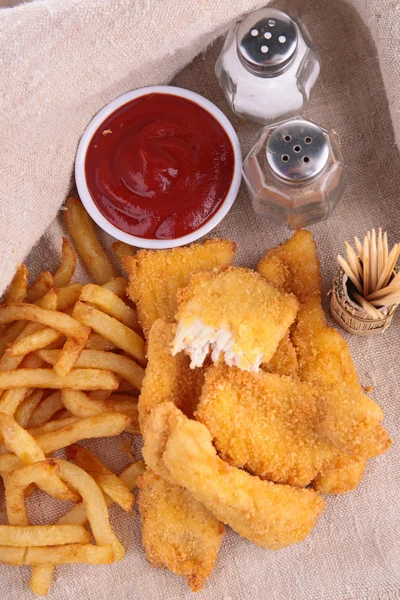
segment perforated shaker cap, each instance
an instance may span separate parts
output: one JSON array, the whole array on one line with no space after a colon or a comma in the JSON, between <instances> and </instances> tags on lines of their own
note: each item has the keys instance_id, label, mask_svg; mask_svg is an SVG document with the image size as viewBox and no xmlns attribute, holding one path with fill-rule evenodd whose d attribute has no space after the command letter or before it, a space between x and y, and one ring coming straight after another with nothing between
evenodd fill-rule
<instances>
[{"instance_id":1,"label":"perforated shaker cap","mask_svg":"<svg viewBox=\"0 0 400 600\"><path fill-rule=\"evenodd\" d=\"M330 148L326 132L319 126L304 119L293 119L284 122L273 131L268 140L266 150L267 163L275 175L289 182L296 183L302 183L314 178L322 171L328 162L330 153Z\"/></svg>"},{"instance_id":2,"label":"perforated shaker cap","mask_svg":"<svg viewBox=\"0 0 400 600\"><path fill-rule=\"evenodd\" d=\"M288 67L295 55L298 42L298 31L296 23L284 12L269 8L263 8L246 16L239 26L237 32L237 50L239 58L245 68L257 76L266 77L278 75Z\"/></svg>"}]
</instances>

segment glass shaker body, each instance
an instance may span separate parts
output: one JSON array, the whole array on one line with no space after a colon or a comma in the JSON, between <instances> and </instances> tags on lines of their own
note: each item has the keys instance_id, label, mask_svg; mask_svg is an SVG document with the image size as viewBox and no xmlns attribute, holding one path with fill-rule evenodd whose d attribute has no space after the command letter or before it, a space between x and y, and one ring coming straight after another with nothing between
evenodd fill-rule
<instances>
[{"instance_id":1,"label":"glass shaker body","mask_svg":"<svg viewBox=\"0 0 400 600\"><path fill-rule=\"evenodd\" d=\"M265 124L301 114L309 97L310 91L317 79L320 71L320 61L318 55L314 49L305 26L298 20L293 19L281 11L275 9L263 8L248 15L241 21L237 22L230 28L220 55L216 63L215 71L221 87L233 112L242 118Z\"/></svg>"},{"instance_id":2,"label":"glass shaker body","mask_svg":"<svg viewBox=\"0 0 400 600\"><path fill-rule=\"evenodd\" d=\"M309 121L299 118L270 125L262 130L256 142L243 163L243 175L255 212L279 224L285 224L291 229L298 229L325 220L331 215L342 195L347 183L347 169L345 165L338 136L334 131L328 131Z\"/></svg>"}]
</instances>

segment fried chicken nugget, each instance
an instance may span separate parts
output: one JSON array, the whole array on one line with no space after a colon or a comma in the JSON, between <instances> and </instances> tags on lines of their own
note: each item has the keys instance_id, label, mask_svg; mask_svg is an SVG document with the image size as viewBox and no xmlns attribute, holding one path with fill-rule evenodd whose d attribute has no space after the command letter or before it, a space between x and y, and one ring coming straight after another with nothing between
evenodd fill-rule
<instances>
[{"instance_id":1,"label":"fried chicken nugget","mask_svg":"<svg viewBox=\"0 0 400 600\"><path fill-rule=\"evenodd\" d=\"M175 481L186 489L221 521L229 525L242 536L263 547L277 549L302 541L312 530L324 507L324 501L314 490L300 489L261 480L257 477L229 465L218 457L212 443L212 438L207 428L202 424L188 419L170 402L156 407L152 412L146 426L148 439L152 439L152 448L144 447L145 458L151 466L157 468L161 460Z\"/></svg>"},{"instance_id":2,"label":"fried chicken nugget","mask_svg":"<svg viewBox=\"0 0 400 600\"><path fill-rule=\"evenodd\" d=\"M212 270L217 267L228 266L232 264L236 248L236 244L230 241L216 238L207 240L203 244L193 244L189 246L165 250L139 250L135 256L127 257L122 261L129 278L128 295L136 305L138 315L138 319L146 337L148 336L152 324L160 317L172 321L177 308L176 299L176 293L179 288L186 285L191 275L199 272Z\"/></svg>"},{"instance_id":3,"label":"fried chicken nugget","mask_svg":"<svg viewBox=\"0 0 400 600\"><path fill-rule=\"evenodd\" d=\"M155 566L169 569L173 573L186 577L188 584L193 591L201 589L205 579L210 576L216 560L224 532L224 526L203 506L190 496L189 492L172 481L166 481L170 476L166 469L160 471L161 477L147 467L139 485L138 503L142 522L142 540L148 560ZM189 366L189 358L182 353L173 358L170 348L176 326L159 318L152 326L149 334L147 355L148 363L138 404L140 427L145 441L151 444L146 431L146 424L152 408L171 398L188 416L192 416L198 401L204 379L204 369L191 370Z\"/></svg>"},{"instance_id":4,"label":"fried chicken nugget","mask_svg":"<svg viewBox=\"0 0 400 600\"><path fill-rule=\"evenodd\" d=\"M389 436L380 422L383 417L382 411L371 399L341 383L328 390L287 377L261 372L254 374L223 366L209 368L195 417L207 427L222 458L232 465L246 469L258 476L272 481L302 487L307 485L340 453L372 458L386 451L390 444Z\"/></svg>"},{"instance_id":5,"label":"fried chicken nugget","mask_svg":"<svg viewBox=\"0 0 400 600\"><path fill-rule=\"evenodd\" d=\"M201 366L211 350L211 359L216 362L222 359L230 366L236 366L245 370L257 370L262 362L269 362L296 316L298 304L294 295L280 292L254 271L239 267L230 267L220 271L198 273L191 278L188 286L178 292L178 311L176 315L178 326L172 348L174 355L183 350L190 355L192 368Z\"/></svg>"},{"instance_id":6,"label":"fried chicken nugget","mask_svg":"<svg viewBox=\"0 0 400 600\"><path fill-rule=\"evenodd\" d=\"M219 551L224 530L223 524L218 520L184 488L174 483L167 482L147 467L145 472L139 479L139 496L138 501L142 522L142 537L148 560L154 566L168 569L172 572L186 577L189 587L194 591L199 591L212 571Z\"/></svg>"},{"instance_id":7,"label":"fried chicken nugget","mask_svg":"<svg viewBox=\"0 0 400 600\"><path fill-rule=\"evenodd\" d=\"M300 304L296 322L292 329L291 337L298 359L298 375L302 381L314 381L332 385L341 380L357 391L362 391L347 343L337 331L327 325L321 303L322 282L315 241L309 231L299 230L289 240L275 248L270 249L260 262L257 269L268 281L283 291L294 293L298 299ZM366 459L354 458L354 465L348 456L345 461L340 458L334 460L331 465L326 467L326 481L323 473L319 473L317 487L326 494L344 493L355 488L361 480L365 471ZM340 474L341 468L343 472L342 482Z\"/></svg>"}]
</instances>

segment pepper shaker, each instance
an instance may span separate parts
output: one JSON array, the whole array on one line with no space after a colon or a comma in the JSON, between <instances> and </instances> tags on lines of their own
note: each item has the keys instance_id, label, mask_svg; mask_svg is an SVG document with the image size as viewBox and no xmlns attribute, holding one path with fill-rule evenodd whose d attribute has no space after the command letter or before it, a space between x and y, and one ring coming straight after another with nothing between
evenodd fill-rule
<instances>
[{"instance_id":1,"label":"pepper shaker","mask_svg":"<svg viewBox=\"0 0 400 600\"><path fill-rule=\"evenodd\" d=\"M243 20L235 23L228 32L222 51L216 63L215 71L221 87L234 113L240 117L264 124L301 114L309 97L310 91L317 79L320 71L320 60L312 45L308 32L300 20L291 18L284 12L269 8L263 8L247 15Z\"/></svg>"},{"instance_id":2,"label":"pepper shaker","mask_svg":"<svg viewBox=\"0 0 400 600\"><path fill-rule=\"evenodd\" d=\"M329 131L311 122L301 118L296 118L265 127L261 132L255 144L243 163L243 174L255 212L279 224L286 224L291 229L297 229L327 219L333 211L342 195L347 183L347 169L344 162L338 137L334 131Z\"/></svg>"}]
</instances>

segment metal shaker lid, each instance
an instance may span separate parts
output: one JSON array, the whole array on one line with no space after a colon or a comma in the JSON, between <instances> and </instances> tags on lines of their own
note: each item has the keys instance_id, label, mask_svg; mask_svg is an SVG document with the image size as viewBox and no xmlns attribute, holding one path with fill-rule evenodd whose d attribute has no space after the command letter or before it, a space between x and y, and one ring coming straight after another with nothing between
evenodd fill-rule
<instances>
[{"instance_id":1,"label":"metal shaker lid","mask_svg":"<svg viewBox=\"0 0 400 600\"><path fill-rule=\"evenodd\" d=\"M295 55L298 41L298 32L296 23L284 12L269 8L263 8L246 16L239 26L237 32L237 49L239 58L245 68L254 74L263 77L274 76L285 70Z\"/></svg>"},{"instance_id":2,"label":"metal shaker lid","mask_svg":"<svg viewBox=\"0 0 400 600\"><path fill-rule=\"evenodd\" d=\"M273 173L286 181L294 183L302 183L315 177L323 170L329 160L330 148L327 136L322 128L312 122L302 119L293 119L283 123L274 130L268 140L266 150L267 162Z\"/></svg>"}]
</instances>

